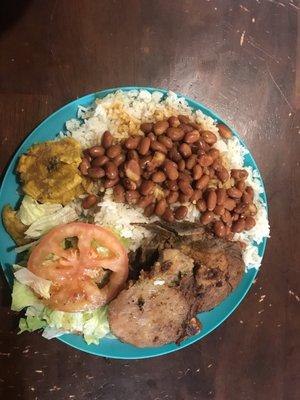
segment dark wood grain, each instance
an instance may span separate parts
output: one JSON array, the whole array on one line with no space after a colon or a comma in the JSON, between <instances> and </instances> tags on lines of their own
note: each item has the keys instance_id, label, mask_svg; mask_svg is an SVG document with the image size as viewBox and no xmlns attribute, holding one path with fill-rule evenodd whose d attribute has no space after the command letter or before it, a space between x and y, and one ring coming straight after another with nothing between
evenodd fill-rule
<instances>
[{"instance_id":1,"label":"dark wood grain","mask_svg":"<svg viewBox=\"0 0 300 400\"><path fill-rule=\"evenodd\" d=\"M255 156L264 178L269 199L272 234L258 279L238 310L219 328L201 341L178 352L160 358L136 361L107 360L79 352L57 341L46 341L37 334L16 335L17 316L9 310L9 291L2 276L0 295L0 398L35 400L43 399L112 400L126 399L165 400L223 399L234 400L291 400L298 399L300 390L299 318L300 200L299 147L300 133L300 1L230 1L164 0L158 1L66 0L2 1L0 5L0 119L1 166L2 170L22 139L46 116L71 99L102 88L130 85L145 85L169 88L199 100L217 112L239 132Z\"/></svg>"}]
</instances>

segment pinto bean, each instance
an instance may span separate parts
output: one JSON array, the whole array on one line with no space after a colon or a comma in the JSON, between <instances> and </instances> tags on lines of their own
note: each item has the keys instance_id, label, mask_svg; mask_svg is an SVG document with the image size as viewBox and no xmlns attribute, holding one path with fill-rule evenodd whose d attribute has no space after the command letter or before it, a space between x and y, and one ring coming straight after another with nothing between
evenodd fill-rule
<instances>
[{"instance_id":1,"label":"pinto bean","mask_svg":"<svg viewBox=\"0 0 300 400\"><path fill-rule=\"evenodd\" d=\"M215 221L214 224L214 230L215 234L219 237L224 237L226 234L226 228L222 221Z\"/></svg>"},{"instance_id":2,"label":"pinto bean","mask_svg":"<svg viewBox=\"0 0 300 400\"><path fill-rule=\"evenodd\" d=\"M129 150L127 153L127 159L130 160L134 160L139 161L139 155L137 151L135 150Z\"/></svg>"},{"instance_id":3,"label":"pinto bean","mask_svg":"<svg viewBox=\"0 0 300 400\"><path fill-rule=\"evenodd\" d=\"M178 170L181 172L185 170L185 165L186 167L185 161L186 160L183 159L179 160L178 165Z\"/></svg>"},{"instance_id":4,"label":"pinto bean","mask_svg":"<svg viewBox=\"0 0 300 400\"><path fill-rule=\"evenodd\" d=\"M159 121L155 123L153 129L154 133L158 136L164 134L169 127L169 125L168 121Z\"/></svg>"},{"instance_id":5,"label":"pinto bean","mask_svg":"<svg viewBox=\"0 0 300 400\"><path fill-rule=\"evenodd\" d=\"M151 204L154 200L154 196L152 195L148 195L146 196L141 196L138 201L137 204L137 206L141 208L145 208Z\"/></svg>"},{"instance_id":6,"label":"pinto bean","mask_svg":"<svg viewBox=\"0 0 300 400\"><path fill-rule=\"evenodd\" d=\"M111 146L113 142L113 138L112 134L108 131L105 131L102 136L102 146L106 149L107 149Z\"/></svg>"},{"instance_id":7,"label":"pinto bean","mask_svg":"<svg viewBox=\"0 0 300 400\"><path fill-rule=\"evenodd\" d=\"M97 196L93 194L90 194L84 198L82 202L82 206L84 209L88 209L92 207L97 203L98 199L98 197Z\"/></svg>"},{"instance_id":8,"label":"pinto bean","mask_svg":"<svg viewBox=\"0 0 300 400\"><path fill-rule=\"evenodd\" d=\"M166 155L163 153L159 151L155 151L155 152L152 159L151 165L155 167L159 166L163 164L166 158Z\"/></svg>"},{"instance_id":9,"label":"pinto bean","mask_svg":"<svg viewBox=\"0 0 300 400\"><path fill-rule=\"evenodd\" d=\"M115 164L111 161L110 161L105 165L105 169L106 175L107 177L112 180L117 178L118 176L118 169Z\"/></svg>"},{"instance_id":10,"label":"pinto bean","mask_svg":"<svg viewBox=\"0 0 300 400\"><path fill-rule=\"evenodd\" d=\"M98 167L91 167L93 168L89 168L87 172L89 177L95 180L99 179L105 176L105 172L102 168Z\"/></svg>"},{"instance_id":11,"label":"pinto bean","mask_svg":"<svg viewBox=\"0 0 300 400\"><path fill-rule=\"evenodd\" d=\"M182 140L185 134L184 130L179 127L175 128L176 127L171 127L167 129L166 135L173 141L178 141Z\"/></svg>"},{"instance_id":12,"label":"pinto bean","mask_svg":"<svg viewBox=\"0 0 300 400\"><path fill-rule=\"evenodd\" d=\"M191 170L192 170L195 165L196 165L197 161L197 156L194 154L192 154L186 161L186 169Z\"/></svg>"},{"instance_id":13,"label":"pinto bean","mask_svg":"<svg viewBox=\"0 0 300 400\"><path fill-rule=\"evenodd\" d=\"M232 232L237 233L239 233L243 231L245 227L245 219L243 219L239 218L237 221L233 222L232 226L231 228Z\"/></svg>"},{"instance_id":14,"label":"pinto bean","mask_svg":"<svg viewBox=\"0 0 300 400\"><path fill-rule=\"evenodd\" d=\"M203 199L199 199L196 204L197 209L201 212L205 212L207 209L206 201Z\"/></svg>"},{"instance_id":15,"label":"pinto bean","mask_svg":"<svg viewBox=\"0 0 300 400\"><path fill-rule=\"evenodd\" d=\"M245 230L249 230L253 228L256 224L256 222L254 218L250 216L246 218L245 219Z\"/></svg>"},{"instance_id":16,"label":"pinto bean","mask_svg":"<svg viewBox=\"0 0 300 400\"><path fill-rule=\"evenodd\" d=\"M155 185L153 181L149 180L146 180L142 181L141 185L139 189L139 190L141 194L146 196L152 193L155 187Z\"/></svg>"},{"instance_id":17,"label":"pinto bean","mask_svg":"<svg viewBox=\"0 0 300 400\"><path fill-rule=\"evenodd\" d=\"M214 161L220 156L220 153L218 149L212 148L208 151L208 153L207 154L212 157Z\"/></svg>"},{"instance_id":18,"label":"pinto bean","mask_svg":"<svg viewBox=\"0 0 300 400\"><path fill-rule=\"evenodd\" d=\"M202 165L196 164L193 168L193 179L195 180L199 180L203 174L203 170L201 166Z\"/></svg>"},{"instance_id":19,"label":"pinto bean","mask_svg":"<svg viewBox=\"0 0 300 400\"><path fill-rule=\"evenodd\" d=\"M140 196L139 192L135 190L130 190L125 193L126 200L128 204L133 204L131 205L137 204L138 200L139 200Z\"/></svg>"},{"instance_id":20,"label":"pinto bean","mask_svg":"<svg viewBox=\"0 0 300 400\"><path fill-rule=\"evenodd\" d=\"M172 148L173 147L173 143L171 139L168 137L164 135L161 135L156 139L165 146L168 150Z\"/></svg>"},{"instance_id":21,"label":"pinto bean","mask_svg":"<svg viewBox=\"0 0 300 400\"><path fill-rule=\"evenodd\" d=\"M113 159L113 161L118 168L123 162L124 162L126 158L125 154L122 153L120 154Z\"/></svg>"},{"instance_id":22,"label":"pinto bean","mask_svg":"<svg viewBox=\"0 0 300 400\"><path fill-rule=\"evenodd\" d=\"M248 176L248 172L246 170L240 169L232 169L231 172L231 177L238 180L246 179Z\"/></svg>"},{"instance_id":23,"label":"pinto bean","mask_svg":"<svg viewBox=\"0 0 300 400\"><path fill-rule=\"evenodd\" d=\"M185 180L180 179L178 183L178 186L182 193L190 197L192 196L193 192L193 190L190 184Z\"/></svg>"},{"instance_id":24,"label":"pinto bean","mask_svg":"<svg viewBox=\"0 0 300 400\"><path fill-rule=\"evenodd\" d=\"M154 214L155 207L155 203L150 203L152 204L147 205L144 210L144 215L149 218L151 216Z\"/></svg>"},{"instance_id":25,"label":"pinto bean","mask_svg":"<svg viewBox=\"0 0 300 400\"><path fill-rule=\"evenodd\" d=\"M104 181L104 184L103 185L105 189L114 187L119 181L119 177L118 177L114 179L110 179L106 178Z\"/></svg>"},{"instance_id":26,"label":"pinto bean","mask_svg":"<svg viewBox=\"0 0 300 400\"><path fill-rule=\"evenodd\" d=\"M226 125L222 124L217 124L217 125L219 132L220 136L225 139L231 139L232 137L233 136L231 131Z\"/></svg>"},{"instance_id":27,"label":"pinto bean","mask_svg":"<svg viewBox=\"0 0 300 400\"><path fill-rule=\"evenodd\" d=\"M179 195L179 193L175 191L170 191L170 192L166 199L168 204L172 204L177 202Z\"/></svg>"},{"instance_id":28,"label":"pinto bean","mask_svg":"<svg viewBox=\"0 0 300 400\"><path fill-rule=\"evenodd\" d=\"M231 198L227 198L224 202L223 204L226 210L232 211L235 208L236 204L235 200Z\"/></svg>"},{"instance_id":29,"label":"pinto bean","mask_svg":"<svg viewBox=\"0 0 300 400\"><path fill-rule=\"evenodd\" d=\"M225 211L225 210L224 206L220 205L218 205L213 209L215 210L213 210L215 214L220 216L224 215Z\"/></svg>"},{"instance_id":30,"label":"pinto bean","mask_svg":"<svg viewBox=\"0 0 300 400\"><path fill-rule=\"evenodd\" d=\"M150 147L151 141L148 137L143 137L145 138L142 138L138 146L138 152L142 155L144 156L145 155L148 153Z\"/></svg>"},{"instance_id":31,"label":"pinto bean","mask_svg":"<svg viewBox=\"0 0 300 400\"><path fill-rule=\"evenodd\" d=\"M212 157L206 154L204 154L199 157L199 164L203 167L207 167L213 164L214 161Z\"/></svg>"},{"instance_id":32,"label":"pinto bean","mask_svg":"<svg viewBox=\"0 0 300 400\"><path fill-rule=\"evenodd\" d=\"M124 145L128 150L135 150L138 146L142 138L142 136L132 136L125 140Z\"/></svg>"},{"instance_id":33,"label":"pinto bean","mask_svg":"<svg viewBox=\"0 0 300 400\"><path fill-rule=\"evenodd\" d=\"M183 192L180 192L178 198L178 202L182 204L185 204L189 202L190 200L190 196L182 193Z\"/></svg>"},{"instance_id":34,"label":"pinto bean","mask_svg":"<svg viewBox=\"0 0 300 400\"><path fill-rule=\"evenodd\" d=\"M134 159L128 160L125 164L124 170L127 177L131 180L135 182L136 182L140 179L141 173L141 169L138 161Z\"/></svg>"},{"instance_id":35,"label":"pinto bean","mask_svg":"<svg viewBox=\"0 0 300 400\"><path fill-rule=\"evenodd\" d=\"M105 154L105 150L103 146L93 146L93 147L88 150L88 151L92 158L95 158Z\"/></svg>"},{"instance_id":36,"label":"pinto bean","mask_svg":"<svg viewBox=\"0 0 300 400\"><path fill-rule=\"evenodd\" d=\"M156 205L155 210L155 214L158 216L163 216L163 215L165 212L167 208L167 203L166 199L162 198L164 199L159 200Z\"/></svg>"},{"instance_id":37,"label":"pinto bean","mask_svg":"<svg viewBox=\"0 0 300 400\"><path fill-rule=\"evenodd\" d=\"M175 162L179 162L182 158L181 155L178 150L176 146L174 146L169 150L168 155L171 160Z\"/></svg>"},{"instance_id":38,"label":"pinto bean","mask_svg":"<svg viewBox=\"0 0 300 400\"><path fill-rule=\"evenodd\" d=\"M201 134L202 137L207 144L211 145L217 142L217 137L213 132L207 131L203 131Z\"/></svg>"},{"instance_id":39,"label":"pinto bean","mask_svg":"<svg viewBox=\"0 0 300 400\"><path fill-rule=\"evenodd\" d=\"M185 206L180 206L177 208L176 209L174 213L175 219L179 220L183 220L186 216L188 212L188 208Z\"/></svg>"},{"instance_id":40,"label":"pinto bean","mask_svg":"<svg viewBox=\"0 0 300 400\"><path fill-rule=\"evenodd\" d=\"M154 140L156 141L152 141L150 145L151 149L155 151L158 151L162 153L167 154L167 149L163 144L158 141Z\"/></svg>"},{"instance_id":41,"label":"pinto bean","mask_svg":"<svg viewBox=\"0 0 300 400\"><path fill-rule=\"evenodd\" d=\"M175 220L174 215L172 211L169 207L167 207L162 217L162 218L168 222L172 223Z\"/></svg>"},{"instance_id":42,"label":"pinto bean","mask_svg":"<svg viewBox=\"0 0 300 400\"><path fill-rule=\"evenodd\" d=\"M202 190L207 187L208 184L210 179L208 175L202 175L202 177L198 180L197 180L195 185L196 187L196 189L200 189Z\"/></svg>"},{"instance_id":43,"label":"pinto bean","mask_svg":"<svg viewBox=\"0 0 300 400\"><path fill-rule=\"evenodd\" d=\"M185 158L189 158L192 154L192 150L190 146L186 143L181 143L183 144L180 144L179 148L178 148L181 155Z\"/></svg>"},{"instance_id":44,"label":"pinto bean","mask_svg":"<svg viewBox=\"0 0 300 400\"><path fill-rule=\"evenodd\" d=\"M120 203L124 203L125 201L125 191L123 186L119 184L115 186L114 185L113 192L113 197L115 202Z\"/></svg>"},{"instance_id":45,"label":"pinto bean","mask_svg":"<svg viewBox=\"0 0 300 400\"><path fill-rule=\"evenodd\" d=\"M226 190L224 188L220 188L216 190L217 196L217 204L219 205L223 205L227 197Z\"/></svg>"},{"instance_id":46,"label":"pinto bean","mask_svg":"<svg viewBox=\"0 0 300 400\"><path fill-rule=\"evenodd\" d=\"M118 144L114 145L113 145L106 150L106 154L108 157L112 159L116 157L121 154L122 149L120 145Z\"/></svg>"},{"instance_id":47,"label":"pinto bean","mask_svg":"<svg viewBox=\"0 0 300 400\"><path fill-rule=\"evenodd\" d=\"M168 178L168 179L173 181L177 179L178 177L178 171L171 163L167 163L165 166L165 172Z\"/></svg>"},{"instance_id":48,"label":"pinto bean","mask_svg":"<svg viewBox=\"0 0 300 400\"><path fill-rule=\"evenodd\" d=\"M88 159L86 158L87 157L83 158L79 166L79 169L82 174L82 175L87 176L88 174L88 170L91 166L91 165Z\"/></svg>"},{"instance_id":49,"label":"pinto bean","mask_svg":"<svg viewBox=\"0 0 300 400\"><path fill-rule=\"evenodd\" d=\"M169 117L168 121L170 126L173 127L178 127L180 124L180 119L179 121L178 117L174 116L170 116L172 117Z\"/></svg>"},{"instance_id":50,"label":"pinto bean","mask_svg":"<svg viewBox=\"0 0 300 400\"><path fill-rule=\"evenodd\" d=\"M252 187L251 186L247 186L245 189L245 192L248 193L249 197L250 196L252 202L254 198L254 191Z\"/></svg>"},{"instance_id":51,"label":"pinto bean","mask_svg":"<svg viewBox=\"0 0 300 400\"><path fill-rule=\"evenodd\" d=\"M122 181L124 187L128 190L136 190L137 186L137 184L138 183L134 182L128 178L124 178Z\"/></svg>"},{"instance_id":52,"label":"pinto bean","mask_svg":"<svg viewBox=\"0 0 300 400\"><path fill-rule=\"evenodd\" d=\"M219 179L224 183L225 182L229 179L229 174L225 167L221 167L220 169L216 170L216 174Z\"/></svg>"},{"instance_id":53,"label":"pinto bean","mask_svg":"<svg viewBox=\"0 0 300 400\"><path fill-rule=\"evenodd\" d=\"M190 118L188 116L180 114L179 116L178 114L178 118L181 123L188 124L190 123Z\"/></svg>"},{"instance_id":54,"label":"pinto bean","mask_svg":"<svg viewBox=\"0 0 300 400\"><path fill-rule=\"evenodd\" d=\"M156 141L157 139L156 135L152 132L151 132L146 136L150 139L151 143L152 141Z\"/></svg>"},{"instance_id":55,"label":"pinto bean","mask_svg":"<svg viewBox=\"0 0 300 400\"><path fill-rule=\"evenodd\" d=\"M207 225L208 224L214 220L214 215L212 211L205 211L201 216L200 220L203 225Z\"/></svg>"},{"instance_id":56,"label":"pinto bean","mask_svg":"<svg viewBox=\"0 0 300 400\"><path fill-rule=\"evenodd\" d=\"M234 199L238 199L242 197L242 192L238 189L234 187L232 187L228 189L227 188L227 192L228 196Z\"/></svg>"},{"instance_id":57,"label":"pinto bean","mask_svg":"<svg viewBox=\"0 0 300 400\"><path fill-rule=\"evenodd\" d=\"M101 167L105 165L109 160L109 159L106 155L102 155L92 160L92 166L95 167Z\"/></svg>"},{"instance_id":58,"label":"pinto bean","mask_svg":"<svg viewBox=\"0 0 300 400\"><path fill-rule=\"evenodd\" d=\"M166 176L164 172L162 171L156 171L156 173L155 171L151 177L152 181L156 183L161 183L165 181L166 180Z\"/></svg>"},{"instance_id":59,"label":"pinto bean","mask_svg":"<svg viewBox=\"0 0 300 400\"><path fill-rule=\"evenodd\" d=\"M215 191L216 190L209 190L208 194L207 195L207 208L209 211L213 211L216 206L217 202L217 195Z\"/></svg>"},{"instance_id":60,"label":"pinto bean","mask_svg":"<svg viewBox=\"0 0 300 400\"><path fill-rule=\"evenodd\" d=\"M153 123L142 123L140 126L140 128L142 131L143 132L146 134L147 134L153 131Z\"/></svg>"},{"instance_id":61,"label":"pinto bean","mask_svg":"<svg viewBox=\"0 0 300 400\"><path fill-rule=\"evenodd\" d=\"M202 190L200 189L195 189L194 192L191 197L190 200L191 203L196 204L198 200L202 198Z\"/></svg>"},{"instance_id":62,"label":"pinto bean","mask_svg":"<svg viewBox=\"0 0 300 400\"><path fill-rule=\"evenodd\" d=\"M165 184L168 189L172 191L177 191L179 190L178 185L176 181L167 180Z\"/></svg>"},{"instance_id":63,"label":"pinto bean","mask_svg":"<svg viewBox=\"0 0 300 400\"><path fill-rule=\"evenodd\" d=\"M193 130L193 131L186 133L184 137L184 142L188 143L186 144L191 144L197 142L200 138L200 134L198 130Z\"/></svg>"},{"instance_id":64,"label":"pinto bean","mask_svg":"<svg viewBox=\"0 0 300 400\"><path fill-rule=\"evenodd\" d=\"M238 189L242 192L244 192L246 185L244 181L242 180L241 180L237 182L236 185L237 189Z\"/></svg>"}]
</instances>

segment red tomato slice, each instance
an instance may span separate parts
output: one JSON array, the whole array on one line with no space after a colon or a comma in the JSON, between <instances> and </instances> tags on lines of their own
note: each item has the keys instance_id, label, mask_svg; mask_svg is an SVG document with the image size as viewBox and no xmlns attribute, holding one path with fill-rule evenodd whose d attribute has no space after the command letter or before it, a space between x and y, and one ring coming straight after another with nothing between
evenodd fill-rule
<instances>
[{"instance_id":1,"label":"red tomato slice","mask_svg":"<svg viewBox=\"0 0 300 400\"><path fill-rule=\"evenodd\" d=\"M89 310L105 305L117 295L126 281L128 274L128 259L126 250L116 237L110 231L95 225L79 222L75 222L56 227L46 234L38 245L33 249L28 262L28 269L38 276L51 281L50 299L42 301L52 309L69 312L73 312ZM63 244L66 238L73 238L77 238L77 247L64 249ZM111 271L108 282L101 287L100 282L107 271ZM95 243L106 251L101 254L96 250Z\"/></svg>"}]
</instances>

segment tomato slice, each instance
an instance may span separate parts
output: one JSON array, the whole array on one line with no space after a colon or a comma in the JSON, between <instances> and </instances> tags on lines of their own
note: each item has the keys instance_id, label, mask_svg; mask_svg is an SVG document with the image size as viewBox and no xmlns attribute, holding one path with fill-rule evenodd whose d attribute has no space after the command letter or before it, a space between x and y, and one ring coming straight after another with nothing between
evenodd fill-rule
<instances>
[{"instance_id":1,"label":"tomato slice","mask_svg":"<svg viewBox=\"0 0 300 400\"><path fill-rule=\"evenodd\" d=\"M99 226L80 222L74 222L56 227L46 234L30 255L28 263L28 269L38 276L52 281L49 300L42 300L50 308L62 311L73 312L89 310L105 305L117 295L124 285L128 275L128 258L126 250L116 237L109 231ZM63 245L68 238L75 238L77 245L66 250ZM105 279L106 285L102 283L104 277L110 279ZM98 252L99 248L105 251Z\"/></svg>"}]
</instances>

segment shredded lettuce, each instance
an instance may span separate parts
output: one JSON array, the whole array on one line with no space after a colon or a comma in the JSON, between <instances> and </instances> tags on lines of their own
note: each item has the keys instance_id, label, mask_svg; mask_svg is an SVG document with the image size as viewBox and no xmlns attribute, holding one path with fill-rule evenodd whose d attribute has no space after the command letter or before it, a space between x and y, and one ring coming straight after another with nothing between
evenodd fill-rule
<instances>
[{"instance_id":1,"label":"shredded lettuce","mask_svg":"<svg viewBox=\"0 0 300 400\"><path fill-rule=\"evenodd\" d=\"M47 232L54 227L59 225L68 223L77 220L78 216L74 208L70 205L66 205L66 206L57 211L52 214L48 213L37 220L30 225L30 226L25 232L27 238L38 238Z\"/></svg>"},{"instance_id":2,"label":"shredded lettuce","mask_svg":"<svg viewBox=\"0 0 300 400\"><path fill-rule=\"evenodd\" d=\"M101 307L95 310L82 312L70 313L60 311L52 310L47 307L46 308L29 287L15 280L12 295L12 310L19 311L26 307L25 318L21 318L19 324L20 332L44 329L46 338L56 337L66 333L74 333L83 335L85 341L89 344L99 344L100 339L109 334L109 326L107 318L107 307Z\"/></svg>"},{"instance_id":3,"label":"shredded lettuce","mask_svg":"<svg viewBox=\"0 0 300 400\"><path fill-rule=\"evenodd\" d=\"M22 284L16 280L14 280L14 282L12 294L12 300L11 309L14 311L20 311L25 308L31 306L32 306L36 309L40 309L43 308L43 305L33 292L29 287L23 284Z\"/></svg>"},{"instance_id":4,"label":"shredded lettuce","mask_svg":"<svg viewBox=\"0 0 300 400\"><path fill-rule=\"evenodd\" d=\"M52 214L58 211L64 207L60 204L55 204L47 203L41 204L39 203L31 197L26 194L23 199L19 210L18 215L20 219L23 224L29 226L42 217L46 215Z\"/></svg>"},{"instance_id":5,"label":"shredded lettuce","mask_svg":"<svg viewBox=\"0 0 300 400\"><path fill-rule=\"evenodd\" d=\"M53 327L46 326L43 331L42 336L45 338L49 340L55 338L56 338L68 333L56 328L51 328Z\"/></svg>"},{"instance_id":6,"label":"shredded lettuce","mask_svg":"<svg viewBox=\"0 0 300 400\"><path fill-rule=\"evenodd\" d=\"M21 318L19 322L19 329L20 329L18 333L19 334L23 333L25 331L33 332L33 331L41 329L46 327L46 321L44 321L38 317L34 316L29 316L26 318Z\"/></svg>"},{"instance_id":7,"label":"shredded lettuce","mask_svg":"<svg viewBox=\"0 0 300 400\"><path fill-rule=\"evenodd\" d=\"M17 254L23 253L27 251L31 251L33 246L34 247L39 243L40 239L34 241L21 246L15 247L15 249L14 249Z\"/></svg>"},{"instance_id":8,"label":"shredded lettuce","mask_svg":"<svg viewBox=\"0 0 300 400\"><path fill-rule=\"evenodd\" d=\"M46 299L50 299L50 290L52 282L50 281L37 276L31 272L28 268L22 268L18 269L14 274L15 278L21 283L30 287L34 292L38 294L42 297Z\"/></svg>"}]
</instances>

